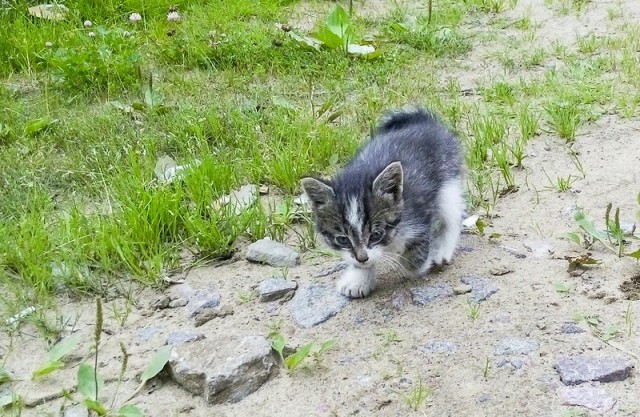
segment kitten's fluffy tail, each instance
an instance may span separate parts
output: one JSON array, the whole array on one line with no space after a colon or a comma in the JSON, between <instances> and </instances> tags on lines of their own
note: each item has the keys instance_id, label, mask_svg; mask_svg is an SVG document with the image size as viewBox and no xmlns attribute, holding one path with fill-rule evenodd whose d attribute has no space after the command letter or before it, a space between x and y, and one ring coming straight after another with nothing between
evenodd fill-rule
<instances>
[{"instance_id":1,"label":"kitten's fluffy tail","mask_svg":"<svg viewBox=\"0 0 640 417\"><path fill-rule=\"evenodd\" d=\"M393 130L401 129L414 124L428 124L436 121L436 117L431 112L426 109L418 107L410 109L396 111L388 113L383 119L377 130L378 133L386 133Z\"/></svg>"}]
</instances>

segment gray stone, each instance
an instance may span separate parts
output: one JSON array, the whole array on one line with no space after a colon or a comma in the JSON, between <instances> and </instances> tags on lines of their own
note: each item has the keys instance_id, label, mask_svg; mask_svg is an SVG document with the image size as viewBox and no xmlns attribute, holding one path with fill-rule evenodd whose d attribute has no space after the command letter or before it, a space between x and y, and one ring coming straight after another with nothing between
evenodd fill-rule
<instances>
[{"instance_id":1,"label":"gray stone","mask_svg":"<svg viewBox=\"0 0 640 417\"><path fill-rule=\"evenodd\" d=\"M510 273L513 272L511 269L503 265L499 265L501 266L497 266L490 269L490 274L496 276L502 276Z\"/></svg>"},{"instance_id":2,"label":"gray stone","mask_svg":"<svg viewBox=\"0 0 640 417\"><path fill-rule=\"evenodd\" d=\"M171 301L168 306L170 308L177 308L186 306L189 302L189 300L185 298L181 297Z\"/></svg>"},{"instance_id":3,"label":"gray stone","mask_svg":"<svg viewBox=\"0 0 640 417\"><path fill-rule=\"evenodd\" d=\"M410 296L411 298L411 293L405 289L400 289L394 291L391 296L391 304L394 309L399 311L403 309L409 302Z\"/></svg>"},{"instance_id":4,"label":"gray stone","mask_svg":"<svg viewBox=\"0 0 640 417\"><path fill-rule=\"evenodd\" d=\"M229 305L225 305L219 308L206 308L198 311L194 317L195 324L194 322L195 327L199 327L211 320L215 318L223 318L229 315L233 315L235 310Z\"/></svg>"},{"instance_id":5,"label":"gray stone","mask_svg":"<svg viewBox=\"0 0 640 417\"><path fill-rule=\"evenodd\" d=\"M240 214L257 201L258 197L258 186L251 184L242 186L239 190L232 191L228 197L230 205L236 214Z\"/></svg>"},{"instance_id":6,"label":"gray stone","mask_svg":"<svg viewBox=\"0 0 640 417\"><path fill-rule=\"evenodd\" d=\"M453 287L453 290L454 294L459 295L461 295L469 293L472 291L472 287L470 285L464 284L463 284Z\"/></svg>"},{"instance_id":7,"label":"gray stone","mask_svg":"<svg viewBox=\"0 0 640 417\"><path fill-rule=\"evenodd\" d=\"M212 288L205 288L195 289L188 284L178 284L174 287L180 295L180 297L188 300L187 310L190 317L194 316L204 309L213 308L217 307L221 301L221 296L219 292Z\"/></svg>"},{"instance_id":8,"label":"gray stone","mask_svg":"<svg viewBox=\"0 0 640 417\"><path fill-rule=\"evenodd\" d=\"M145 342L150 340L155 334L161 331L161 327L157 327L151 326L152 327L147 327L140 329L137 331L137 335L141 340L145 341Z\"/></svg>"},{"instance_id":9,"label":"gray stone","mask_svg":"<svg viewBox=\"0 0 640 417\"><path fill-rule=\"evenodd\" d=\"M327 320L332 317L345 307L349 303L349 299L337 292L334 287L330 287L320 284L311 284L300 287L289 304L289 310L292 317L298 326L305 328L310 328Z\"/></svg>"},{"instance_id":10,"label":"gray stone","mask_svg":"<svg viewBox=\"0 0 640 417\"><path fill-rule=\"evenodd\" d=\"M458 345L452 342L444 340L434 340L427 343L422 349L423 353L434 354L450 354L456 352L458 349Z\"/></svg>"},{"instance_id":11,"label":"gray stone","mask_svg":"<svg viewBox=\"0 0 640 417\"><path fill-rule=\"evenodd\" d=\"M499 290L497 286L492 282L478 275L472 274L461 277L461 281L465 284L470 285L472 289L470 298L472 302L478 303L486 300L489 298Z\"/></svg>"},{"instance_id":12,"label":"gray stone","mask_svg":"<svg viewBox=\"0 0 640 417\"><path fill-rule=\"evenodd\" d=\"M79 404L77 405L70 406L64 408L64 412L63 416L66 417L88 417L89 415L88 409L84 406Z\"/></svg>"},{"instance_id":13,"label":"gray stone","mask_svg":"<svg viewBox=\"0 0 640 417\"><path fill-rule=\"evenodd\" d=\"M633 368L633 364L628 361L623 357L599 357L582 354L577 355L563 356L559 357L555 366L562 382L566 385L575 385L590 381L608 382L621 381L629 377Z\"/></svg>"},{"instance_id":14,"label":"gray stone","mask_svg":"<svg viewBox=\"0 0 640 417\"><path fill-rule=\"evenodd\" d=\"M450 285L442 283L435 283L437 284L427 285L410 289L412 296L412 301L414 305L421 306L453 296L453 291Z\"/></svg>"},{"instance_id":15,"label":"gray stone","mask_svg":"<svg viewBox=\"0 0 640 417\"><path fill-rule=\"evenodd\" d=\"M245 256L248 261L267 264L276 267L292 267L300 264L300 254L285 244L267 239L261 239L249 245Z\"/></svg>"},{"instance_id":16,"label":"gray stone","mask_svg":"<svg viewBox=\"0 0 640 417\"><path fill-rule=\"evenodd\" d=\"M523 243L523 245L528 251L532 253L534 257L543 258L547 258L554 253L553 247L551 243L546 241L538 240L528 240Z\"/></svg>"},{"instance_id":17,"label":"gray stone","mask_svg":"<svg viewBox=\"0 0 640 417\"><path fill-rule=\"evenodd\" d=\"M609 411L615 406L617 399L600 387L584 386L577 387L561 387L556 391L563 403L563 405L580 406L588 408L596 411L602 413Z\"/></svg>"},{"instance_id":18,"label":"gray stone","mask_svg":"<svg viewBox=\"0 0 640 417\"><path fill-rule=\"evenodd\" d=\"M297 282L279 278L268 278L260 283L258 288L259 296L259 300L262 302L267 302L282 299L286 301L290 300L293 296L297 287Z\"/></svg>"},{"instance_id":19,"label":"gray stone","mask_svg":"<svg viewBox=\"0 0 640 417\"><path fill-rule=\"evenodd\" d=\"M166 295L160 295L151 301L150 306L151 309L155 310L164 309L168 308L171 301L171 299Z\"/></svg>"},{"instance_id":20,"label":"gray stone","mask_svg":"<svg viewBox=\"0 0 640 417\"><path fill-rule=\"evenodd\" d=\"M204 334L200 333L181 331L176 331L170 333L165 344L174 345L193 342L201 340L205 338Z\"/></svg>"},{"instance_id":21,"label":"gray stone","mask_svg":"<svg viewBox=\"0 0 640 417\"><path fill-rule=\"evenodd\" d=\"M573 334L582 333L586 331L575 323L571 322L566 322L561 325L560 329L561 333L568 334Z\"/></svg>"},{"instance_id":22,"label":"gray stone","mask_svg":"<svg viewBox=\"0 0 640 417\"><path fill-rule=\"evenodd\" d=\"M201 395L209 404L234 403L241 400L258 389L276 372L277 366L268 340L260 336L249 336L240 340L216 338L216 343L201 341L175 346L172 352L169 364L170 373L173 379L186 390L194 394Z\"/></svg>"},{"instance_id":23,"label":"gray stone","mask_svg":"<svg viewBox=\"0 0 640 417\"><path fill-rule=\"evenodd\" d=\"M506 355L529 354L539 349L539 344L536 340L528 338L511 337L500 340L496 346L495 351L495 355Z\"/></svg>"},{"instance_id":24,"label":"gray stone","mask_svg":"<svg viewBox=\"0 0 640 417\"><path fill-rule=\"evenodd\" d=\"M498 361L497 361L496 365L500 368L508 365L509 366L514 369L521 369L524 364L522 360L521 359L513 358L509 358L505 359L502 359Z\"/></svg>"}]
</instances>

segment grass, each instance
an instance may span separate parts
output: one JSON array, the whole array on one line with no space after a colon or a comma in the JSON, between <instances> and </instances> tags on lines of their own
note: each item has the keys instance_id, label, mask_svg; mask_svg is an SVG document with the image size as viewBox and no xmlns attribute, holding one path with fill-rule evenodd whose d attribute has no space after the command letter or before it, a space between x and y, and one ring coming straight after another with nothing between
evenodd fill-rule
<instances>
[{"instance_id":1,"label":"grass","mask_svg":"<svg viewBox=\"0 0 640 417\"><path fill-rule=\"evenodd\" d=\"M53 294L67 293L110 297L131 294L130 282L161 287L163 277L186 264L180 253L188 249L200 263L232 256L239 237L253 240L268 236L278 240L291 239L304 249L314 248L316 239L308 216L297 216L292 201L299 191L298 178L307 173L329 174L346 162L384 110L415 102L434 108L461 137L466 146L470 205L490 213L505 191L518 189L519 169L526 167L527 144L544 131L573 142L578 128L593 121L607 110L632 118L640 102L636 50L640 42L639 26L623 22L614 37L578 37L576 45L554 44L552 48L524 48L538 29L527 15L509 22L499 15L515 3L498 0L435 1L431 15L410 13L395 5L375 18L360 16L357 3L350 18L354 39L369 39L381 54L373 60L352 56L327 48L308 49L291 38L285 29L298 4L290 0L241 0L226 4L206 0L174 2L183 19L180 23L166 21L167 6L160 1L99 3L76 0L65 3L71 12L65 21L40 20L26 13L27 1L20 0L0 10L0 146L0 193L0 286L7 295L0 303L0 309L10 316L31 305L46 306ZM498 38L499 30L519 30L519 35L499 48L505 77L473 86L483 97L480 102L462 94L456 68L480 42ZM213 203L246 183L268 184L274 203L253 205L240 214ZM175 182L161 183L153 172L158 159L168 156L187 169ZM488 34L472 29L479 18L487 15L496 23ZM131 306L113 307L112 315L124 322ZM557 68L540 68L551 54L565 63ZM131 11L142 14L141 22L129 22ZM327 16L318 12L315 29L320 28ZM528 73L540 69L538 77Z\"/></svg>"}]
</instances>

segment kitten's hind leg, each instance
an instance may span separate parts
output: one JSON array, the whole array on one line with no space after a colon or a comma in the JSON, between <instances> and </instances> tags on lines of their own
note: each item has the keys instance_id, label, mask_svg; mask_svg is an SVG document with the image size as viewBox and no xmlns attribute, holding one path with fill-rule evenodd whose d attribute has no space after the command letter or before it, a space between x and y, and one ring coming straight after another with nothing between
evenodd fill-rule
<instances>
[{"instance_id":1,"label":"kitten's hind leg","mask_svg":"<svg viewBox=\"0 0 640 417\"><path fill-rule=\"evenodd\" d=\"M426 273L434 265L440 265L450 263L454 254L461 230L461 224L465 206L461 183L460 179L455 179L444 184L438 195L438 211L433 220L435 222L429 246L429 253L426 261L421 268L421 272Z\"/></svg>"},{"instance_id":2,"label":"kitten's hind leg","mask_svg":"<svg viewBox=\"0 0 640 417\"><path fill-rule=\"evenodd\" d=\"M362 298L367 296L375 287L376 272L374 268L359 268L349 265L337 283L337 288L339 292L348 297L355 298Z\"/></svg>"}]
</instances>

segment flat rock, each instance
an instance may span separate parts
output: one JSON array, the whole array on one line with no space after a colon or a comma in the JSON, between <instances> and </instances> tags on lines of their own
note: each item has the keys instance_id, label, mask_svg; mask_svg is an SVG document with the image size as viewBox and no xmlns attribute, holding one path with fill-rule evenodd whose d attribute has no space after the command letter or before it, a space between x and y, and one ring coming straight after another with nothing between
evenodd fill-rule
<instances>
[{"instance_id":1,"label":"flat rock","mask_svg":"<svg viewBox=\"0 0 640 417\"><path fill-rule=\"evenodd\" d=\"M297 283L294 281L288 280L281 278L268 278L260 283L258 288L259 298L260 302L267 302L282 299L282 301L289 301L293 296L297 287Z\"/></svg>"},{"instance_id":2,"label":"flat rock","mask_svg":"<svg viewBox=\"0 0 640 417\"><path fill-rule=\"evenodd\" d=\"M248 261L267 264L276 267L292 267L300 264L300 254L285 244L268 239L261 239L249 245L245 256Z\"/></svg>"},{"instance_id":3,"label":"flat rock","mask_svg":"<svg viewBox=\"0 0 640 417\"><path fill-rule=\"evenodd\" d=\"M462 277L461 280L463 283L468 285L472 287L471 296L471 301L478 303L486 300L496 293L499 289L494 283L487 279L475 274L471 274Z\"/></svg>"},{"instance_id":4,"label":"flat rock","mask_svg":"<svg viewBox=\"0 0 640 417\"><path fill-rule=\"evenodd\" d=\"M528 240L523 242L523 246L530 252L532 253L534 257L542 258L546 258L551 256L554 252L553 247L551 243L547 241L537 240Z\"/></svg>"},{"instance_id":5,"label":"flat rock","mask_svg":"<svg viewBox=\"0 0 640 417\"><path fill-rule=\"evenodd\" d=\"M349 299L337 292L333 286L329 287L321 284L311 284L300 287L289 304L289 310L292 317L298 326L305 328L312 327L325 321L332 317L345 307L349 303Z\"/></svg>"},{"instance_id":6,"label":"flat rock","mask_svg":"<svg viewBox=\"0 0 640 417\"><path fill-rule=\"evenodd\" d=\"M240 214L257 201L258 197L258 187L253 184L243 185L239 190L232 191L229 196L229 204L233 209L235 214Z\"/></svg>"},{"instance_id":7,"label":"flat rock","mask_svg":"<svg viewBox=\"0 0 640 417\"><path fill-rule=\"evenodd\" d=\"M571 322L566 322L562 324L560 328L560 332L566 334L571 334L584 333L585 331L584 329L579 326L575 323Z\"/></svg>"},{"instance_id":8,"label":"flat rock","mask_svg":"<svg viewBox=\"0 0 640 417\"><path fill-rule=\"evenodd\" d=\"M194 394L203 396L209 404L234 403L241 400L258 389L276 372L277 366L268 340L260 336L250 336L240 339L226 338L216 338L216 343L201 341L179 345L173 349L169 363L171 377L186 390Z\"/></svg>"},{"instance_id":9,"label":"flat rock","mask_svg":"<svg viewBox=\"0 0 640 417\"><path fill-rule=\"evenodd\" d=\"M489 271L491 275L498 276L502 276L510 273L513 272L511 269L503 265L499 265L501 266L492 267Z\"/></svg>"},{"instance_id":10,"label":"flat rock","mask_svg":"<svg viewBox=\"0 0 640 417\"><path fill-rule=\"evenodd\" d=\"M523 259L527 257L526 254L525 254L518 250L514 248L507 246L501 246L500 248L504 251L512 255L516 258L519 259Z\"/></svg>"},{"instance_id":11,"label":"flat rock","mask_svg":"<svg viewBox=\"0 0 640 417\"><path fill-rule=\"evenodd\" d=\"M458 345L452 342L445 340L433 340L424 345L421 350L425 353L430 354L449 354L453 353L457 351L459 347Z\"/></svg>"},{"instance_id":12,"label":"flat rock","mask_svg":"<svg viewBox=\"0 0 640 417\"><path fill-rule=\"evenodd\" d=\"M495 355L499 356L504 355L517 355L519 354L524 355L529 354L539 349L539 344L536 340L528 338L512 337L506 338L499 341L495 349Z\"/></svg>"},{"instance_id":13,"label":"flat rock","mask_svg":"<svg viewBox=\"0 0 640 417\"><path fill-rule=\"evenodd\" d=\"M232 307L228 305L226 305L219 308L206 308L198 311L194 317L195 323L195 327L199 327L211 320L215 318L223 318L229 315L233 315L234 311Z\"/></svg>"},{"instance_id":14,"label":"flat rock","mask_svg":"<svg viewBox=\"0 0 640 417\"><path fill-rule=\"evenodd\" d=\"M184 298L188 300L187 309L189 316L192 317L199 313L202 310L217 307L221 301L221 296L219 292L212 288L202 288L196 289L185 283L186 284L180 284L175 286L176 291L180 294L180 298Z\"/></svg>"},{"instance_id":15,"label":"flat rock","mask_svg":"<svg viewBox=\"0 0 640 417\"><path fill-rule=\"evenodd\" d=\"M150 303L150 308L154 310L157 310L164 309L168 308L171 301L171 299L166 295L160 295L153 299Z\"/></svg>"},{"instance_id":16,"label":"flat rock","mask_svg":"<svg viewBox=\"0 0 640 417\"><path fill-rule=\"evenodd\" d=\"M585 354L580 354L576 355L567 355L559 357L555 366L562 382L566 385L577 385L588 381L611 382L624 380L629 377L633 368L633 364L623 357L598 357Z\"/></svg>"},{"instance_id":17,"label":"flat rock","mask_svg":"<svg viewBox=\"0 0 640 417\"><path fill-rule=\"evenodd\" d=\"M453 291L450 285L442 283L437 283L410 289L413 304L419 306L424 306L430 303L448 298L454 295Z\"/></svg>"},{"instance_id":18,"label":"flat rock","mask_svg":"<svg viewBox=\"0 0 640 417\"><path fill-rule=\"evenodd\" d=\"M609 394L607 391L599 387L585 386L580 386L576 387L561 387L556 391L563 403L563 405L576 406L582 406L601 413L604 413L611 410L615 406L617 399Z\"/></svg>"},{"instance_id":19,"label":"flat rock","mask_svg":"<svg viewBox=\"0 0 640 417\"><path fill-rule=\"evenodd\" d=\"M170 308L177 308L186 306L189 302L189 300L185 298L181 297L171 301L168 306Z\"/></svg>"},{"instance_id":20,"label":"flat rock","mask_svg":"<svg viewBox=\"0 0 640 417\"><path fill-rule=\"evenodd\" d=\"M463 284L453 287L453 293L457 295L461 295L466 294L472 292L472 288L470 285L466 284Z\"/></svg>"},{"instance_id":21,"label":"flat rock","mask_svg":"<svg viewBox=\"0 0 640 417\"><path fill-rule=\"evenodd\" d=\"M401 310L408 304L411 297L411 293L405 289L398 289L393 292L391 296L391 300L390 300L392 307L396 310Z\"/></svg>"},{"instance_id":22,"label":"flat rock","mask_svg":"<svg viewBox=\"0 0 640 417\"><path fill-rule=\"evenodd\" d=\"M176 331L170 333L167 339L166 344L172 345L176 345L180 344L193 342L205 339L205 335L201 333L182 331Z\"/></svg>"}]
</instances>

